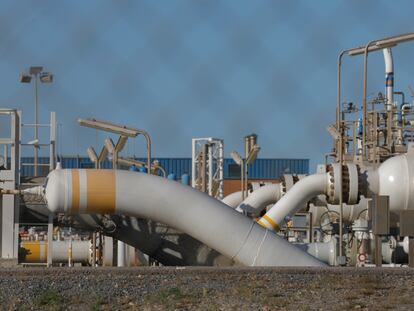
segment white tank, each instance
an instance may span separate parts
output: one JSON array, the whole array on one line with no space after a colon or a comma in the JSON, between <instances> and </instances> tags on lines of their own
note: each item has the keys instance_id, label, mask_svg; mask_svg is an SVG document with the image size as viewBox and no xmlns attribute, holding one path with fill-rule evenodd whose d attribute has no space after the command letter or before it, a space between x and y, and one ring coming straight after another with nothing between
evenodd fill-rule
<instances>
[{"instance_id":1,"label":"white tank","mask_svg":"<svg viewBox=\"0 0 414 311\"><path fill-rule=\"evenodd\" d=\"M380 165L377 172L379 183L379 195L385 195L389 196L389 207L390 211L398 211L410 209L414 209L414 155L409 154L405 154L390 158Z\"/></svg>"}]
</instances>

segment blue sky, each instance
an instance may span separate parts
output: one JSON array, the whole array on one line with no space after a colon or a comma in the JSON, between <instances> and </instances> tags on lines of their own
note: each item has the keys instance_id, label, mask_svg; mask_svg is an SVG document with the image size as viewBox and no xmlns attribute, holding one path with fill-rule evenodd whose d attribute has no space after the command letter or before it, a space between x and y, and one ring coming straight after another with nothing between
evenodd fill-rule
<instances>
[{"instance_id":1,"label":"blue sky","mask_svg":"<svg viewBox=\"0 0 414 311\"><path fill-rule=\"evenodd\" d=\"M0 106L23 109L24 121L32 121L33 95L31 86L17 83L19 73L32 65L41 65L56 75L53 85L40 85L40 109L43 122L51 109L56 111L61 128L59 152L66 154L84 154L89 144L99 149L105 136L93 130L80 128L75 121L80 117L94 117L145 129L151 134L153 141L153 155L161 157L189 157L191 153L191 138L212 136L224 139L226 157L233 149L242 150L242 137L252 132L257 132L262 149L260 157L293 158L309 158L313 168L332 147L326 127L334 118L336 95L336 56L341 49L363 44L372 39L413 31L412 15L414 2L408 1L214 1L15 1L0 2L0 86ZM412 60L413 42L394 48L396 89L407 91L407 86L414 83L412 75L414 64ZM362 63L360 58L347 58L344 62L344 100L361 104ZM369 94L384 90L384 66L381 53L370 56ZM126 154L144 155L143 139L130 144L126 149ZM3 121L0 130L5 131Z\"/></svg>"}]
</instances>

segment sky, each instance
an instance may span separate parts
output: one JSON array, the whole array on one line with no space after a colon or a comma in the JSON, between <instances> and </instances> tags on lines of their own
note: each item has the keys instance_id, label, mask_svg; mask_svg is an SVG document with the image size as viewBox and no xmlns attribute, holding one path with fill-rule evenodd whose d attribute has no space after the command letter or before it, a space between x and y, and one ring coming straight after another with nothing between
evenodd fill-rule
<instances>
[{"instance_id":1,"label":"sky","mask_svg":"<svg viewBox=\"0 0 414 311\"><path fill-rule=\"evenodd\" d=\"M243 151L243 137L251 132L258 134L261 158L310 158L312 170L331 149L331 139L325 128L335 119L336 91L336 58L342 49L366 44L369 40L414 31L412 16L414 1L336 1L332 0L320 1L213 1L202 0L128 1L83 0L59 1L27 1L3 0L0 5L0 106L23 110L23 122L33 122L33 85L18 83L18 75L33 65L40 65L55 75L54 83L39 85L39 100L41 121L46 123L50 111L56 111L59 125L58 153L86 155L86 147L92 146L99 150L106 135L95 130L79 127L76 119L92 117L144 129L151 135L153 142L153 155L157 157L191 157L191 137L215 137L224 139L226 157L233 150ZM362 57L345 57L343 68L343 100L361 104L362 94ZM404 43L393 49L396 89L408 92L407 85L414 85L412 55L414 43ZM384 65L381 53L373 53L369 59L369 75L368 92L370 96L384 90ZM144 138L138 138L128 143L124 154L145 155ZM0 118L0 136L8 131L5 120ZM31 133L25 130L23 138L29 140Z\"/></svg>"}]
</instances>

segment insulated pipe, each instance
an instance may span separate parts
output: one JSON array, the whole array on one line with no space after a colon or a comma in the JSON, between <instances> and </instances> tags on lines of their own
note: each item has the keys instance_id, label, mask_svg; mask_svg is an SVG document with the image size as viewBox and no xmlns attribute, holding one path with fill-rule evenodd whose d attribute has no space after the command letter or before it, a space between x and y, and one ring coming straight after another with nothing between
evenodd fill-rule
<instances>
[{"instance_id":1,"label":"insulated pipe","mask_svg":"<svg viewBox=\"0 0 414 311\"><path fill-rule=\"evenodd\" d=\"M243 200L243 195L242 191L238 191L228 195L220 201L227 205L233 208L235 208L241 204Z\"/></svg>"},{"instance_id":2,"label":"insulated pipe","mask_svg":"<svg viewBox=\"0 0 414 311\"><path fill-rule=\"evenodd\" d=\"M311 199L318 195L327 193L329 184L328 180L330 179L329 173L325 173L319 174L310 175L300 180L257 222L262 226L269 229L278 231L283 223L286 216L291 216L297 212L300 209Z\"/></svg>"},{"instance_id":3,"label":"insulated pipe","mask_svg":"<svg viewBox=\"0 0 414 311\"><path fill-rule=\"evenodd\" d=\"M390 48L386 48L382 50L384 51L383 52L385 64L385 78L386 94L387 104L386 102L387 111L392 111L392 109L394 102L394 69L393 62L392 53Z\"/></svg>"},{"instance_id":4,"label":"insulated pipe","mask_svg":"<svg viewBox=\"0 0 414 311\"><path fill-rule=\"evenodd\" d=\"M245 212L253 214L253 216L259 216L261 211L269 205L275 203L282 197L280 184L268 184L257 189L250 194L242 203L237 206L236 210L240 212Z\"/></svg>"},{"instance_id":5,"label":"insulated pipe","mask_svg":"<svg viewBox=\"0 0 414 311\"><path fill-rule=\"evenodd\" d=\"M236 212L217 200L192 188L153 175L137 174L132 172L120 170L93 170L89 169L71 170L64 169L53 171L49 174L45 194L49 210L55 212L62 212L76 214L84 213L95 214L120 214L154 220L164 223L190 235L198 240L237 262L249 266L325 266L322 262L297 248L279 236L263 228L250 219Z\"/></svg>"},{"instance_id":6,"label":"insulated pipe","mask_svg":"<svg viewBox=\"0 0 414 311\"><path fill-rule=\"evenodd\" d=\"M20 249L19 256L22 263L46 263L47 259L48 245L48 241L22 241L20 245ZM71 247L72 251L71 253L72 261L74 262L88 264L91 260L91 245L90 241L84 241L76 240L71 242L72 246ZM69 257L70 241L53 241L52 250L52 263L67 263Z\"/></svg>"}]
</instances>

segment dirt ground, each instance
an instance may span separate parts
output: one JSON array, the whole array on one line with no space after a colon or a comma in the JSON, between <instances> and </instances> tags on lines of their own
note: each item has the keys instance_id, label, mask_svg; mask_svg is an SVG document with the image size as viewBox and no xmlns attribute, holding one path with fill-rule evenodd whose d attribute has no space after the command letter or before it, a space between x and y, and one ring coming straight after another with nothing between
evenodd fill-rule
<instances>
[{"instance_id":1,"label":"dirt ground","mask_svg":"<svg viewBox=\"0 0 414 311\"><path fill-rule=\"evenodd\" d=\"M193 267L179 268L153 267L137 268L25 268L0 268L0 304L2 310L297 310L414 310L414 269L404 268L281 268L198 268Z\"/></svg>"}]
</instances>

